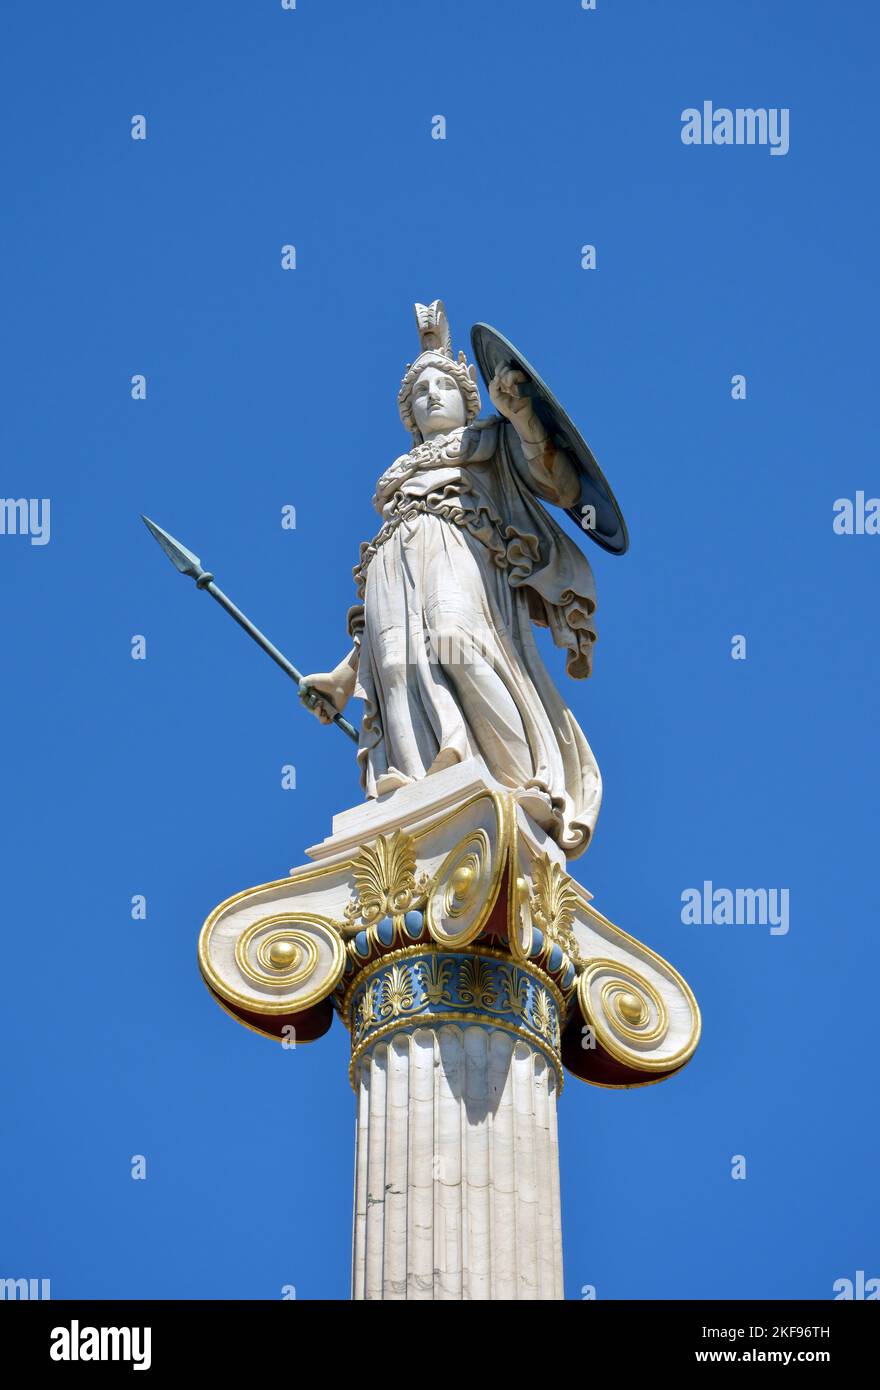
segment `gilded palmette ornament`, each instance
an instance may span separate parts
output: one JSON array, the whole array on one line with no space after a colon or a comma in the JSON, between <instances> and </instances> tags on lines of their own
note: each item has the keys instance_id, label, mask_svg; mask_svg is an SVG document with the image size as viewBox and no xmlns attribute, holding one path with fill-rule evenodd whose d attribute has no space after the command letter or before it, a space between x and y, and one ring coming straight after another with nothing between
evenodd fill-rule
<instances>
[{"instance_id":1,"label":"gilded palmette ornament","mask_svg":"<svg viewBox=\"0 0 880 1390\"><path fill-rule=\"evenodd\" d=\"M530 901L533 918L549 940L558 942L576 964L582 964L576 938L572 926L580 899L572 884L572 880L545 852L535 860L532 872L535 886Z\"/></svg>"},{"instance_id":2,"label":"gilded palmette ornament","mask_svg":"<svg viewBox=\"0 0 880 1390\"><path fill-rule=\"evenodd\" d=\"M428 887L428 880L425 874L416 883L416 859L415 844L411 837L398 830L391 836L378 836L374 844L361 849L354 862L352 871L355 887L355 894L345 908L345 920L351 925L358 922L366 928L386 916L398 916L407 912L418 902L423 901Z\"/></svg>"}]
</instances>

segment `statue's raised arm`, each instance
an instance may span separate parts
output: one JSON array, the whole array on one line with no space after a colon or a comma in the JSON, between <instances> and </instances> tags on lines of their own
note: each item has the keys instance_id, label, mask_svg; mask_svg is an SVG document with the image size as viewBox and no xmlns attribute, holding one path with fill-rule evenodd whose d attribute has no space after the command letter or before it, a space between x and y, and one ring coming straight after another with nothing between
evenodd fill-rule
<instances>
[{"instance_id":1,"label":"statue's raised arm","mask_svg":"<svg viewBox=\"0 0 880 1390\"><path fill-rule=\"evenodd\" d=\"M568 674L579 679L591 674L596 601L592 571L584 554L546 509L544 501L565 508L586 535L613 553L626 549L626 531L616 503L582 438L532 368L497 332L480 323L473 331L474 349L498 416L482 422L475 368L454 353L444 307L439 301L415 309L422 353L406 368L397 403L413 445L379 476L373 500L382 522L354 571L361 603L348 613L354 646L333 671L306 678L304 684L320 697L314 712L324 720L355 696L365 701L358 755L365 795L372 799L476 755L570 857L585 850L602 800L600 774L587 740L544 666L535 641L532 624L548 627L556 644L566 649Z\"/></svg>"}]
</instances>

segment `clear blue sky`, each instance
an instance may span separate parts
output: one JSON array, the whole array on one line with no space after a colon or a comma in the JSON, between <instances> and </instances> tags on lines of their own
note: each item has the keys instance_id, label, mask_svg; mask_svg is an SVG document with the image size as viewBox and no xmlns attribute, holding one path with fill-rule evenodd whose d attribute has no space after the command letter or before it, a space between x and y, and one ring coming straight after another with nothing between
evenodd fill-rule
<instances>
[{"instance_id":1,"label":"clear blue sky","mask_svg":"<svg viewBox=\"0 0 880 1390\"><path fill-rule=\"evenodd\" d=\"M632 0L582 12L576 0L304 1L291 13L274 0L9 4L0 62L3 352L2 494L52 499L50 544L0 535L3 616L4 1004L0 1276L51 1277L53 1296L276 1298L292 1282L301 1298L348 1297L353 1125L344 1029L291 1054L235 1025L210 999L196 971L195 942L204 915L231 892L284 874L360 794L351 745L298 710L292 687L218 609L173 572L138 520L145 510L196 550L224 586L303 670L322 669L342 656L358 543L373 531L372 484L406 442L394 403L402 370L416 350L412 301L445 298L458 348L477 319L496 324L537 365L581 427L618 494L633 540L623 560L593 550L600 634L593 679L565 687L604 772L606 796L593 846L574 869L604 913L669 958L692 984L704 1012L704 1038L693 1064L669 1084L621 1094L568 1083L560 1105L567 1297L595 1284L599 1297L831 1297L835 1278L880 1274L876 1206L878 537L833 534L834 499L879 492L876 431L877 243L877 9L800 0ZM791 149L683 146L680 113L707 98L717 106L790 107ZM791 930L681 924L681 892L703 883L791 890ZM131 1181L131 1155L147 1156L148 1181ZM130 920L131 895L147 896L147 921ZM147 116L147 141L129 138L131 115ZM282 244L297 245L297 270L280 270ZM129 380L146 373L148 399L131 401ZM580 269L582 244L597 245L598 269ZM730 399L732 374L747 375L747 400ZM297 791L281 790L281 765L297 766ZM446 142L429 138L432 115L447 116ZM747 1156L747 1181L730 1179L732 1155ZM282 505L297 507L297 531L280 529ZM730 659L732 635L747 636L747 660ZM147 660L129 658L132 635L147 637Z\"/></svg>"}]
</instances>

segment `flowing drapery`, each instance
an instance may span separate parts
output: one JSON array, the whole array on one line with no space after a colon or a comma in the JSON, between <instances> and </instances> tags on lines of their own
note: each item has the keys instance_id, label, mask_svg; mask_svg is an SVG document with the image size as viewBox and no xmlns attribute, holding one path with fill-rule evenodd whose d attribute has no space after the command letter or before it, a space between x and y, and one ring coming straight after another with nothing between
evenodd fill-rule
<instances>
[{"instance_id":1,"label":"flowing drapery","mask_svg":"<svg viewBox=\"0 0 880 1390\"><path fill-rule=\"evenodd\" d=\"M568 674L580 679L590 674L595 593L591 569L583 553L550 516L539 499L555 500L550 486L536 484L510 427L497 427L490 458L470 464L460 438L451 438L411 474L399 459L400 484L379 480L383 525L375 540L364 545L355 573L364 607L352 610L352 629L360 644L356 693L365 702L358 755L365 794L370 798L478 754L500 784L522 793L521 803L571 857L586 849L601 802L601 778L589 744L547 671L536 645L533 623L548 627L556 644L566 649Z\"/></svg>"}]
</instances>

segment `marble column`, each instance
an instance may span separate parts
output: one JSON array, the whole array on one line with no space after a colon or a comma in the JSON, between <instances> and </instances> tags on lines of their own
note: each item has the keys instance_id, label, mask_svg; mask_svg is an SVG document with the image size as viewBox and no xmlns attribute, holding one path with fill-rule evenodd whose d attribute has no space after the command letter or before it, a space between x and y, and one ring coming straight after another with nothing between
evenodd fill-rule
<instances>
[{"instance_id":1,"label":"marble column","mask_svg":"<svg viewBox=\"0 0 880 1390\"><path fill-rule=\"evenodd\" d=\"M557 1118L557 1073L542 1051L508 1031L489 1026L448 1024L395 1031L361 1055L355 1065L357 1107L352 1294L355 1299L541 1300L563 1298Z\"/></svg>"}]
</instances>

